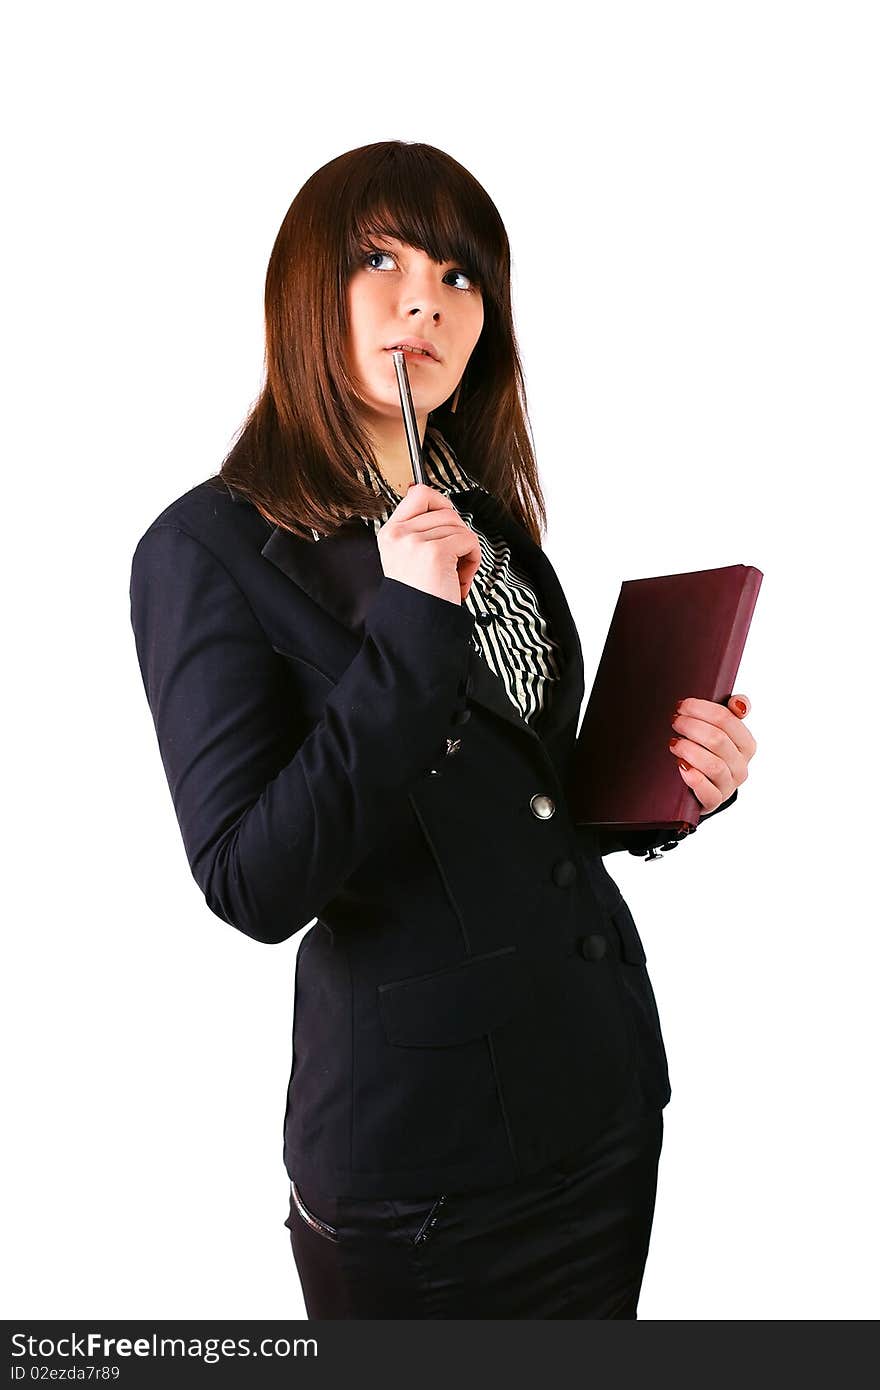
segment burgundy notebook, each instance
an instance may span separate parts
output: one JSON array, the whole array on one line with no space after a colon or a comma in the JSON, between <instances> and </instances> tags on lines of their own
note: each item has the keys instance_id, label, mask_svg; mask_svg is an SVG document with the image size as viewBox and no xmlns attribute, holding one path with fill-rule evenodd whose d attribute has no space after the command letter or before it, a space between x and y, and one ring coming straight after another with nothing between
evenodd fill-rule
<instances>
[{"instance_id":1,"label":"burgundy notebook","mask_svg":"<svg viewBox=\"0 0 880 1390\"><path fill-rule=\"evenodd\" d=\"M724 703L734 694L735 682L763 575L753 566L738 564L714 569L623 581L577 740L569 800L575 822L621 830L665 828L680 836L692 833L705 809L682 779L674 755L668 750L673 709L678 700L691 696Z\"/></svg>"}]
</instances>

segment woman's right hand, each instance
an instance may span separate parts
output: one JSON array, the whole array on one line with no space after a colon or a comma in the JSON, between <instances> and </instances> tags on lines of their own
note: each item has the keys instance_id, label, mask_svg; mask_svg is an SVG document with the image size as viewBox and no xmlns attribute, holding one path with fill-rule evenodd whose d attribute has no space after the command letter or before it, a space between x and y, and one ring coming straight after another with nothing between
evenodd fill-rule
<instances>
[{"instance_id":1,"label":"woman's right hand","mask_svg":"<svg viewBox=\"0 0 880 1390\"><path fill-rule=\"evenodd\" d=\"M463 519L450 498L429 485L412 483L401 501L377 533L381 562L385 575L459 605L466 599L472 580L480 565L482 557L478 538Z\"/></svg>"}]
</instances>

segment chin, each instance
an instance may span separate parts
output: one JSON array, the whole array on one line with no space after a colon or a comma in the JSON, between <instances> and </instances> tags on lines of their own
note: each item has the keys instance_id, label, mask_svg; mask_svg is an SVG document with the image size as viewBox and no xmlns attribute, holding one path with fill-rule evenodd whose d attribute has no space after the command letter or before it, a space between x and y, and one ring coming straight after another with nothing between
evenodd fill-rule
<instances>
[{"instance_id":1,"label":"chin","mask_svg":"<svg viewBox=\"0 0 880 1390\"><path fill-rule=\"evenodd\" d=\"M429 411L433 410L446 399L448 394L439 396L434 389L428 397L425 392L419 389L418 384L413 382L413 373L409 375L411 397L416 411ZM380 394L376 394L371 402L376 409L381 409L387 412L390 405L398 416L402 416L399 391L396 379L390 384L384 384Z\"/></svg>"}]
</instances>

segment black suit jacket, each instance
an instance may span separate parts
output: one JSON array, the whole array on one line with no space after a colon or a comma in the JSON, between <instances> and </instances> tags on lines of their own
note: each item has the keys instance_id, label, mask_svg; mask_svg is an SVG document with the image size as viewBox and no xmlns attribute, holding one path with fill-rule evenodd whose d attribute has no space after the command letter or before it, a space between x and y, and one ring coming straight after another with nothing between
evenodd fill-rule
<instances>
[{"instance_id":1,"label":"black suit jacket","mask_svg":"<svg viewBox=\"0 0 880 1390\"><path fill-rule=\"evenodd\" d=\"M571 821L566 793L585 681L580 641L562 589L547 555L491 496L475 488L453 499L510 540L514 561L531 577L563 656L562 675L539 719L528 725L470 641L475 617L467 609L383 575L375 533L358 519L320 543L294 538L214 476L171 503L146 530L133 553L130 599L137 654L188 862L212 913L261 943L283 942L313 920L296 956L292 1065L284 1121L284 1162L289 1175L331 1195L413 1197L492 1186L532 1173L592 1140L627 1096L638 1106L665 1106L670 1096L665 1051L642 944L627 903L601 860L605 852L662 842L663 833L603 843Z\"/></svg>"}]
</instances>

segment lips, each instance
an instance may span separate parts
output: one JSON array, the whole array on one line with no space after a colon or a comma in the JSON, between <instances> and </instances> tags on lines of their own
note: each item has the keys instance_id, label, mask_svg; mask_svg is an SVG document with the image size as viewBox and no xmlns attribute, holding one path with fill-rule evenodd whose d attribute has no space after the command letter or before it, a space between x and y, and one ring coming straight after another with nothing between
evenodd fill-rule
<instances>
[{"instance_id":1,"label":"lips","mask_svg":"<svg viewBox=\"0 0 880 1390\"><path fill-rule=\"evenodd\" d=\"M423 354L427 356L432 360L439 362L440 358L436 348L430 341L417 338L406 338L386 346L385 351L403 350L407 351L414 350L413 355L417 357Z\"/></svg>"},{"instance_id":2,"label":"lips","mask_svg":"<svg viewBox=\"0 0 880 1390\"><path fill-rule=\"evenodd\" d=\"M401 350L404 354L405 359L412 365L416 364L437 365L436 359L425 353L405 348ZM386 349L386 352L392 352L392 349Z\"/></svg>"}]
</instances>

